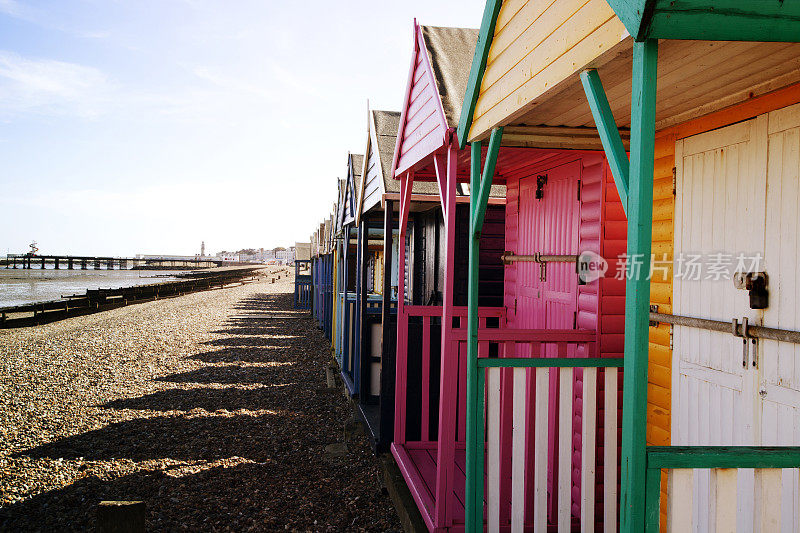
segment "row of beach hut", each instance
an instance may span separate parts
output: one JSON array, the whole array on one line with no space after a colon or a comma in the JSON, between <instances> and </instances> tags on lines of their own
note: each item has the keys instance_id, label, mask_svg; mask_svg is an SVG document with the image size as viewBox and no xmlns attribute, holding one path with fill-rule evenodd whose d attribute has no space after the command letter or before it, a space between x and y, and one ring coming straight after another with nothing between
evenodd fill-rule
<instances>
[{"instance_id":1,"label":"row of beach hut","mask_svg":"<svg viewBox=\"0 0 800 533\"><path fill-rule=\"evenodd\" d=\"M333 211L311 236L310 310L329 340L344 383L377 453L391 453L429 531L800 531L800 283L797 275L800 258L800 4L781 0L487 0L479 30L414 25L405 95L399 112L371 110L363 155L348 154Z\"/></svg>"}]
</instances>

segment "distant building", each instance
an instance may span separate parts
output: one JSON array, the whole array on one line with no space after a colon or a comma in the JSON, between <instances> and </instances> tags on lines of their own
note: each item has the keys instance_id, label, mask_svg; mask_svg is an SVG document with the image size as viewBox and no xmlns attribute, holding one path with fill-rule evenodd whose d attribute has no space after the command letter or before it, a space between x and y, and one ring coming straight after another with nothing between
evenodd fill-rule
<instances>
[{"instance_id":1,"label":"distant building","mask_svg":"<svg viewBox=\"0 0 800 533\"><path fill-rule=\"evenodd\" d=\"M295 260L295 249L296 248L292 247L287 250L277 251L275 253L275 260L282 264L289 265L293 265Z\"/></svg>"},{"instance_id":2,"label":"distant building","mask_svg":"<svg viewBox=\"0 0 800 533\"><path fill-rule=\"evenodd\" d=\"M194 255L190 256L178 255L156 255L140 254L136 254L135 259L153 260L176 261L196 261L199 259L206 259L210 260L215 258L208 256L202 256Z\"/></svg>"}]
</instances>

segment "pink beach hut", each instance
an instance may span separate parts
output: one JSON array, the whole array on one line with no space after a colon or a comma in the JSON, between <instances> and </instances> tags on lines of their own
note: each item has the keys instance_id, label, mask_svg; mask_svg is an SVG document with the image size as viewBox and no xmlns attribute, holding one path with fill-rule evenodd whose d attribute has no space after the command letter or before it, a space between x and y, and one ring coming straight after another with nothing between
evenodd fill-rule
<instances>
[{"instance_id":1,"label":"pink beach hut","mask_svg":"<svg viewBox=\"0 0 800 533\"><path fill-rule=\"evenodd\" d=\"M618 358L622 353L624 322L624 281L614 279L617 255L625 251L626 224L623 210L595 132L579 138L537 145L535 136L525 135L523 141L508 132L496 158L493 192L506 198L490 199L480 241L479 261L478 356L483 359L518 358ZM397 359L394 440L390 448L430 531L460 531L465 525L467 313L466 298L469 196L479 193L469 189L470 153L459 149L457 129L478 34L477 30L415 26L413 56L391 173L401 181L400 217L400 268L416 240L407 234L411 185L420 180L436 183L443 220L443 290L439 306L421 306L405 286L414 283L414 272L408 269L399 277L401 298L398 302ZM490 451L483 459L487 472L486 503L496 507L489 514L503 527L511 526L511 490L522 490L531 496L522 518L526 527L532 527L535 464L546 473L547 523L578 523L584 458L583 373L580 368L561 373L552 370L538 397L535 372L527 372L522 390L514 394L515 369L500 369L495 403L489 393L483 403L498 414L485 429ZM602 434L606 421L603 408L609 405L615 422L618 415L617 393L604 400L604 381L598 393L601 408L586 420L595 427L590 456L601 473L605 465ZM580 252L608 264L608 276L583 281L575 265ZM514 436L515 413L527 413L524 437ZM536 442L536 425L548 427L546 442ZM617 480L616 449L608 471ZM525 468L511 456L523 449ZM619 382L614 368L611 386L616 393ZM608 426L616 434L617 422ZM421 401L413 392L422 390Z\"/></svg>"}]
</instances>

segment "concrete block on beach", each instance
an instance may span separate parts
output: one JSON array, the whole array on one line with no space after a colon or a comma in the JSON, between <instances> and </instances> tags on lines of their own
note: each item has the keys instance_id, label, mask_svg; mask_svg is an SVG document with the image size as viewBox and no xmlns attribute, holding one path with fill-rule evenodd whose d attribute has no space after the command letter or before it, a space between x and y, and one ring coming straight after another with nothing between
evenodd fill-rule
<instances>
[{"instance_id":1,"label":"concrete block on beach","mask_svg":"<svg viewBox=\"0 0 800 533\"><path fill-rule=\"evenodd\" d=\"M348 447L346 443L334 443L326 446L323 455L323 459L329 462L342 458L346 457L348 455L349 451Z\"/></svg>"},{"instance_id":2,"label":"concrete block on beach","mask_svg":"<svg viewBox=\"0 0 800 533\"><path fill-rule=\"evenodd\" d=\"M101 533L144 533L145 529L145 503L142 501L101 501L98 507L97 514L97 530Z\"/></svg>"}]
</instances>

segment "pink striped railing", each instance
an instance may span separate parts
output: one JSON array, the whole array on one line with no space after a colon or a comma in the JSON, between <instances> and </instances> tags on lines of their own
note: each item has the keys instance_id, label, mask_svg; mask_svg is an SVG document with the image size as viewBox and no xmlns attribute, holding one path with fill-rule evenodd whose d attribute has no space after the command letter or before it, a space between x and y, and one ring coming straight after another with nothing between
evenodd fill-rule
<instances>
[{"instance_id":1,"label":"pink striped railing","mask_svg":"<svg viewBox=\"0 0 800 533\"><path fill-rule=\"evenodd\" d=\"M575 330L478 329L479 361L478 411L483 417L477 442L466 446L478 446L480 485L479 503L469 507L481 513L466 519L484 521L488 531L531 529L537 531L555 528L559 531L594 530L614 531L616 527L618 471L619 359L596 359L596 332ZM467 346L467 332L455 331L452 337L465 354ZM483 357L491 345L495 345L496 357Z\"/></svg>"}]
</instances>

